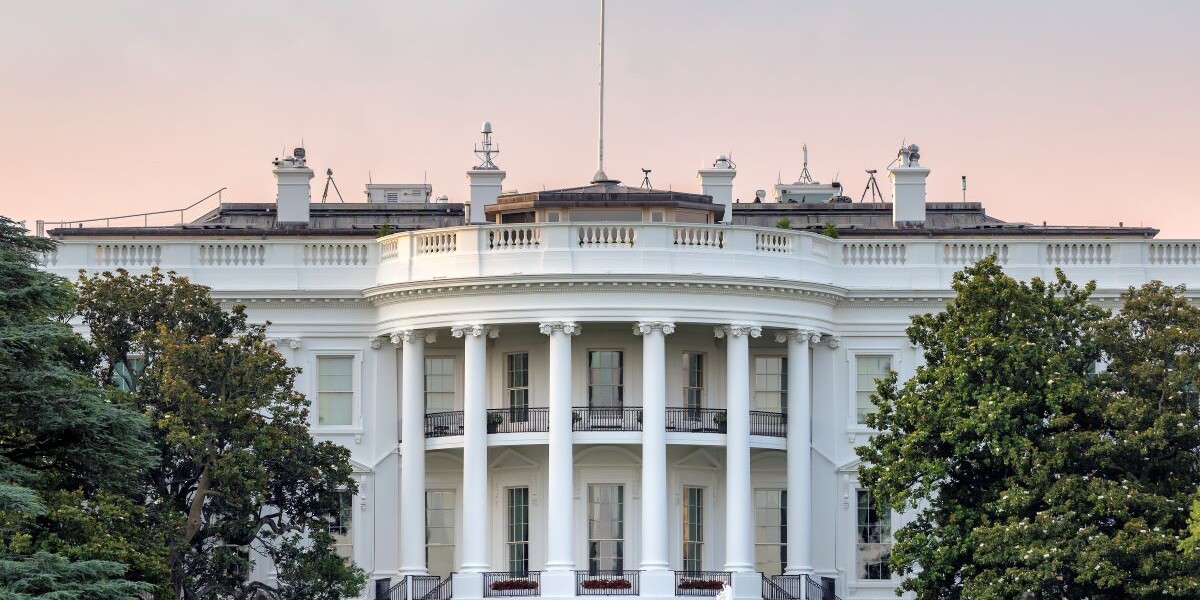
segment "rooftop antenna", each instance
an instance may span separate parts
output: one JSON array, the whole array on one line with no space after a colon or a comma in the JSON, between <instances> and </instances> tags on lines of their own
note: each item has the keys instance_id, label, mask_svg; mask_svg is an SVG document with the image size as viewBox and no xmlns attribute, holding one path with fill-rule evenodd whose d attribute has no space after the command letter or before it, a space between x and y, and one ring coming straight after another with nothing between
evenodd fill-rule
<instances>
[{"instance_id":1,"label":"rooftop antenna","mask_svg":"<svg viewBox=\"0 0 1200 600\"><path fill-rule=\"evenodd\" d=\"M961 178L962 200L964 203L967 202L967 178L964 174Z\"/></svg>"},{"instance_id":2,"label":"rooftop antenna","mask_svg":"<svg viewBox=\"0 0 1200 600\"><path fill-rule=\"evenodd\" d=\"M615 180L611 180L604 171L604 86L605 64L605 0L601 0L600 39L600 65L599 88L599 121L598 152L598 169L593 178L591 183L619 183Z\"/></svg>"},{"instance_id":3,"label":"rooftop antenna","mask_svg":"<svg viewBox=\"0 0 1200 600\"><path fill-rule=\"evenodd\" d=\"M653 189L649 178L649 174L653 171L647 168L642 168L641 170L644 176L640 187L646 189Z\"/></svg>"},{"instance_id":4,"label":"rooftop antenna","mask_svg":"<svg viewBox=\"0 0 1200 600\"><path fill-rule=\"evenodd\" d=\"M884 202L883 195L879 188L875 175L878 171L875 169L870 169L865 172L870 176L863 193L860 198L860 202L863 202L868 192L871 192L872 202L875 203L880 203Z\"/></svg>"},{"instance_id":5,"label":"rooftop antenna","mask_svg":"<svg viewBox=\"0 0 1200 600\"><path fill-rule=\"evenodd\" d=\"M492 160L500 151L498 144L494 144L491 138L493 132L491 123L487 120L482 124L481 131L483 138L481 143L476 146L474 152L480 160L480 164L474 167L479 170L498 170L499 168Z\"/></svg>"},{"instance_id":6,"label":"rooftop antenna","mask_svg":"<svg viewBox=\"0 0 1200 600\"><path fill-rule=\"evenodd\" d=\"M808 168L808 155L807 144L802 144L803 164L803 169L799 179L799 183L805 183L812 184L813 180Z\"/></svg>"},{"instance_id":7,"label":"rooftop antenna","mask_svg":"<svg viewBox=\"0 0 1200 600\"><path fill-rule=\"evenodd\" d=\"M333 178L333 172L331 168L327 168L327 178L321 200L322 204L326 202L329 190L331 184L338 197L340 203L344 203L344 200Z\"/></svg>"}]
</instances>

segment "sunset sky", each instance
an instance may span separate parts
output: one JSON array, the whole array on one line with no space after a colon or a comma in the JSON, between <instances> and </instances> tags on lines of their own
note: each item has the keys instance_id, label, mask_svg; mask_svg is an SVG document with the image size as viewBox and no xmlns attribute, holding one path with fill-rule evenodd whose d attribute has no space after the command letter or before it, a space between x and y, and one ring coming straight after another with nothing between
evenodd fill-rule
<instances>
[{"instance_id":1,"label":"sunset sky","mask_svg":"<svg viewBox=\"0 0 1200 600\"><path fill-rule=\"evenodd\" d=\"M606 172L635 186L648 166L655 187L699 191L696 169L731 151L739 169L734 196L749 201L758 189L798 178L802 143L808 143L812 175L825 182L837 175L855 201L865 185L865 168L885 169L903 140L920 144L923 164L930 167L929 200L958 200L960 174L969 176L969 195L999 219L1053 224L1154 226L1162 237L1200 238L1200 183L1196 168L1200 131L1200 1L895 1L609 0ZM595 171L599 0L372 2L215 2L0 0L0 213L19 220L61 220L177 208L224 186L226 201L273 201L272 158L305 140L317 198L328 166L348 201L360 201L369 171L375 183L427 182L454 201L464 201L480 122L492 121L508 189L525 190L583 185Z\"/></svg>"}]
</instances>

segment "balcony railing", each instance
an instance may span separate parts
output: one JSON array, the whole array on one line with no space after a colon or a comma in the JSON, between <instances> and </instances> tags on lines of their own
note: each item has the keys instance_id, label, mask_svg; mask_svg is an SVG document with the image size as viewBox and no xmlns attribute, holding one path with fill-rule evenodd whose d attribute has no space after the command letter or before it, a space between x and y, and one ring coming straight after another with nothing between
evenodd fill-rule
<instances>
[{"instance_id":1,"label":"balcony railing","mask_svg":"<svg viewBox=\"0 0 1200 600\"><path fill-rule=\"evenodd\" d=\"M640 595L640 571L611 571L598 570L593 572L583 571L576 571L576 596Z\"/></svg>"},{"instance_id":2,"label":"balcony railing","mask_svg":"<svg viewBox=\"0 0 1200 600\"><path fill-rule=\"evenodd\" d=\"M642 407L574 407L573 412L573 431L642 431Z\"/></svg>"},{"instance_id":3,"label":"balcony railing","mask_svg":"<svg viewBox=\"0 0 1200 600\"><path fill-rule=\"evenodd\" d=\"M675 578L676 596L715 596L721 593L725 586L731 585L731 573L727 571L675 571Z\"/></svg>"},{"instance_id":4,"label":"balcony railing","mask_svg":"<svg viewBox=\"0 0 1200 600\"><path fill-rule=\"evenodd\" d=\"M534 571L523 573L495 572L483 572L484 587L483 592L483 597L536 596L540 596L540 572Z\"/></svg>"},{"instance_id":5,"label":"balcony railing","mask_svg":"<svg viewBox=\"0 0 1200 600\"><path fill-rule=\"evenodd\" d=\"M699 408L687 408L667 407L666 412L666 431L673 432L693 432L726 433L726 413L725 409Z\"/></svg>"},{"instance_id":6,"label":"balcony railing","mask_svg":"<svg viewBox=\"0 0 1200 600\"><path fill-rule=\"evenodd\" d=\"M786 437L787 415L779 412L761 411L750 411L750 431L751 435L761 435L779 437Z\"/></svg>"},{"instance_id":7,"label":"balcony railing","mask_svg":"<svg viewBox=\"0 0 1200 600\"><path fill-rule=\"evenodd\" d=\"M425 417L425 437L430 438L463 435L464 431L464 415L462 411L451 411L445 412L426 413Z\"/></svg>"},{"instance_id":8,"label":"balcony railing","mask_svg":"<svg viewBox=\"0 0 1200 600\"><path fill-rule=\"evenodd\" d=\"M491 409L487 411L488 424L487 433L506 433L545 432L549 431L549 409L544 407L538 408L515 408Z\"/></svg>"}]
</instances>

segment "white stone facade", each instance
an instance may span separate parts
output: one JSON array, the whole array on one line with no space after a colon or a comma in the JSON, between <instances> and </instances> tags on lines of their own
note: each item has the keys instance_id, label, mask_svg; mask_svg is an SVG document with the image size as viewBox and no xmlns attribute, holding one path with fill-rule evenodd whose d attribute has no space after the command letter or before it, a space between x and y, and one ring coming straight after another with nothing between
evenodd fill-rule
<instances>
[{"instance_id":1,"label":"white stone facade","mask_svg":"<svg viewBox=\"0 0 1200 600\"><path fill-rule=\"evenodd\" d=\"M886 537L888 525L857 494L855 447L872 435L858 420L865 380L886 366L909 378L921 358L903 334L911 314L938 310L948 298L951 273L988 254L996 254L1007 272L1018 278L1049 277L1060 267L1075 281L1096 280L1101 302L1112 302L1123 289L1154 279L1200 287L1200 241L1023 236L847 238L732 225L564 223L464 226L393 234L382 239L267 236L67 236L45 267L70 278L81 269L173 270L209 287L228 303L246 303L253 321L269 321L281 353L303 372L296 385L313 400L313 433L351 449L360 489L351 504L345 551L375 579L455 572L454 598L490 596L493 573L526 569L540 574L539 596L562 598L579 595L576 571L617 566L637 575L641 597L675 597L677 570L728 571L736 598L760 597L760 570L781 568L765 558L786 551L785 573L831 578L843 598L887 598L897 581L863 569L887 551L871 535ZM890 529L902 525L905 515L891 515ZM269 565L260 565L255 576L270 577Z\"/></svg>"}]
</instances>

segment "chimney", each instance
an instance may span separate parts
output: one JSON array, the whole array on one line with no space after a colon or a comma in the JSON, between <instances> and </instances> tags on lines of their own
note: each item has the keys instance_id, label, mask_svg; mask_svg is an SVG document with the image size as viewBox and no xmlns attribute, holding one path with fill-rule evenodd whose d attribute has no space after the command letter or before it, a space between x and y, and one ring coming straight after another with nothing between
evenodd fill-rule
<instances>
[{"instance_id":1,"label":"chimney","mask_svg":"<svg viewBox=\"0 0 1200 600\"><path fill-rule=\"evenodd\" d=\"M486 217L484 209L486 205L495 203L498 197L502 192L502 182L507 174L493 162L493 157L499 153L498 145L494 144L491 138L492 132L492 127L490 123L485 121L481 128L483 139L474 151L481 163L467 171L470 188L470 205L468 223L486 223Z\"/></svg>"},{"instance_id":2,"label":"chimney","mask_svg":"<svg viewBox=\"0 0 1200 600\"><path fill-rule=\"evenodd\" d=\"M725 207L721 223L730 223L732 219L733 180L736 176L736 166L723 154L714 163L712 168L698 170L698 176L701 180L703 194L711 196L715 205L720 205Z\"/></svg>"},{"instance_id":3,"label":"chimney","mask_svg":"<svg viewBox=\"0 0 1200 600\"><path fill-rule=\"evenodd\" d=\"M893 188L893 226L897 228L923 228L926 220L926 179L930 172L930 168L919 166L919 148L915 143L901 148L898 154L898 165L889 169L889 175Z\"/></svg>"},{"instance_id":4,"label":"chimney","mask_svg":"<svg viewBox=\"0 0 1200 600\"><path fill-rule=\"evenodd\" d=\"M305 150L302 146L294 150L293 155L272 161L275 167L273 171L277 181L277 223L286 227L306 227L309 223L309 215L311 199L310 182L314 175L312 170L306 166Z\"/></svg>"}]
</instances>

